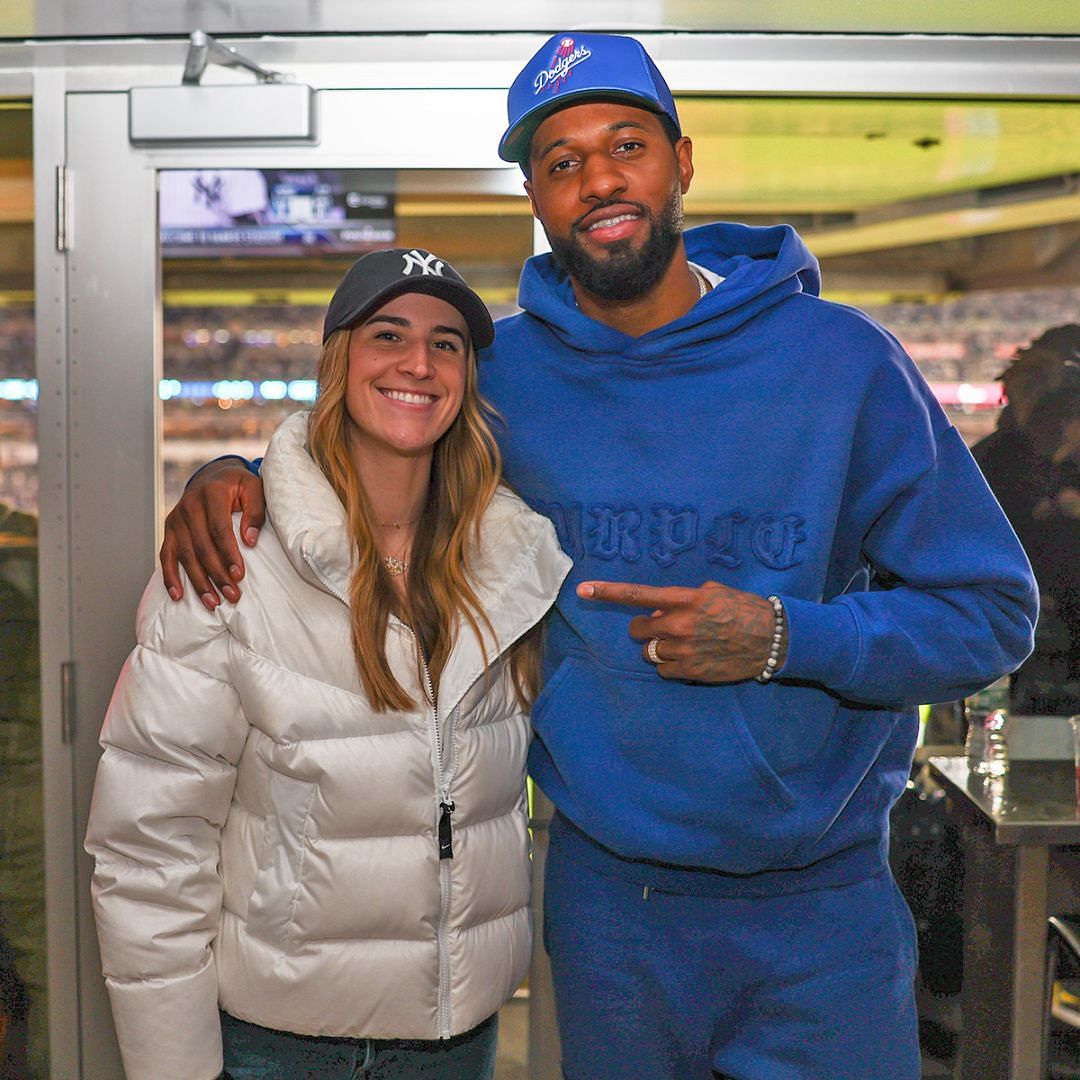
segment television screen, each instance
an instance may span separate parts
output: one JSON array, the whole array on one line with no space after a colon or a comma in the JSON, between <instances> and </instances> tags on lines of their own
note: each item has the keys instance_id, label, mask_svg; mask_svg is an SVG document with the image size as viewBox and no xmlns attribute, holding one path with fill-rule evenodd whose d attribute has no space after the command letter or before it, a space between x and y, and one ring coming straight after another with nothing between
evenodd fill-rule
<instances>
[{"instance_id":1,"label":"television screen","mask_svg":"<svg viewBox=\"0 0 1080 1080\"><path fill-rule=\"evenodd\" d=\"M360 252L393 245L396 236L394 195L371 190L372 175L358 170L311 169L289 170L255 169L223 169L219 170L163 170L159 175L159 213L162 254L167 257L230 255L297 256L309 253Z\"/></svg>"}]
</instances>

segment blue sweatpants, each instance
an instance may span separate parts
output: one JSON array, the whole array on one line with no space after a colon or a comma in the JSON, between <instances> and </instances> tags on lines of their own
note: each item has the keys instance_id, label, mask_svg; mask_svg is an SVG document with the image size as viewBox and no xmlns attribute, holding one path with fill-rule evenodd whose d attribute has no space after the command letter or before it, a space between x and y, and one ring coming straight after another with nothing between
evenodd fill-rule
<instances>
[{"instance_id":1,"label":"blue sweatpants","mask_svg":"<svg viewBox=\"0 0 1080 1080\"><path fill-rule=\"evenodd\" d=\"M718 1076L742 1080L919 1080L920 1060L913 986L916 958L915 932L910 913L888 871L855 884L762 898L712 898L651 891L645 899L642 886L604 875L573 860L553 838L546 865L544 937L552 965L565 1080L713 1080Z\"/></svg>"}]
</instances>

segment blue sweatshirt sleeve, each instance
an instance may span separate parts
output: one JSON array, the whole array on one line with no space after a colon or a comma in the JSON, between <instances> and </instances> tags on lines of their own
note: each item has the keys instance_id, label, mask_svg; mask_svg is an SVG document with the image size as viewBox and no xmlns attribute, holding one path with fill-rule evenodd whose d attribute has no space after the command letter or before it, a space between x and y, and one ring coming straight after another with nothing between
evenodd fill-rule
<instances>
[{"instance_id":1,"label":"blue sweatshirt sleeve","mask_svg":"<svg viewBox=\"0 0 1080 1080\"><path fill-rule=\"evenodd\" d=\"M858 703L897 707L962 698L1018 667L1031 651L1038 608L1038 591L1025 553L957 431L951 426L912 363L894 342L894 353L871 381L855 429L850 467L836 535L859 545L859 561L880 584L820 601L783 595L789 629L789 649L781 678L814 681Z\"/></svg>"},{"instance_id":2,"label":"blue sweatshirt sleeve","mask_svg":"<svg viewBox=\"0 0 1080 1080\"><path fill-rule=\"evenodd\" d=\"M209 465L226 460L239 460L249 472L256 476L260 476L261 465L264 458L260 457L249 460L238 454L225 454L213 459L198 468L188 479L185 485L185 489L198 476L201 471Z\"/></svg>"}]
</instances>

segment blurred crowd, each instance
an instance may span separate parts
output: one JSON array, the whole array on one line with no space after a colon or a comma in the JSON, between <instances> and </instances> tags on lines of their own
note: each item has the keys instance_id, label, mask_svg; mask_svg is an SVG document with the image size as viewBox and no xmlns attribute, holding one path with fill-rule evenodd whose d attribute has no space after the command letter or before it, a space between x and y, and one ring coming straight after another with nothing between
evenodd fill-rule
<instances>
[{"instance_id":1,"label":"blurred crowd","mask_svg":"<svg viewBox=\"0 0 1080 1080\"><path fill-rule=\"evenodd\" d=\"M968 294L936 304L900 303L860 306L901 340L929 381L981 382L994 381L1000 373L1004 363L1020 347L1033 340L1048 327L1080 321L1080 289L1054 288L1017 292L981 292Z\"/></svg>"},{"instance_id":2,"label":"blurred crowd","mask_svg":"<svg viewBox=\"0 0 1080 1080\"><path fill-rule=\"evenodd\" d=\"M863 307L900 339L930 381L984 383L996 381L1009 358L1048 327L1080 321L1080 288L1058 288L1019 292L976 293L938 303L898 303ZM223 306L165 308L163 377L188 385L230 379L293 381L313 378L319 347L323 307L278 305L244 310ZM167 400L164 414L166 499L181 488L192 464L225 446L259 446L286 412L303 403L260 400L219 403L208 391L204 396ZM37 510L38 493L35 454L34 403L0 400L0 499L23 510ZM31 306L0 306L0 379L33 379L33 314ZM993 414L958 415L953 418L970 444L993 427Z\"/></svg>"},{"instance_id":3,"label":"blurred crowd","mask_svg":"<svg viewBox=\"0 0 1080 1080\"><path fill-rule=\"evenodd\" d=\"M33 308L29 305L0 306L0 379L34 379L34 358L35 330Z\"/></svg>"},{"instance_id":4,"label":"blurred crowd","mask_svg":"<svg viewBox=\"0 0 1080 1080\"><path fill-rule=\"evenodd\" d=\"M321 340L323 308L310 306L260 307L246 313L233 308L188 308L166 309L164 327L163 374L165 378L184 380L250 379L255 380L312 378Z\"/></svg>"}]
</instances>

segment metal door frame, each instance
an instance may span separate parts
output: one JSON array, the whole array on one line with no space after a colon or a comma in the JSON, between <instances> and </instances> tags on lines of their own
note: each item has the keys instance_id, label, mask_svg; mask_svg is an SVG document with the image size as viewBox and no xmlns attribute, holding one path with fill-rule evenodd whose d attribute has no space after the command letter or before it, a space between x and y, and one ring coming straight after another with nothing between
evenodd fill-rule
<instances>
[{"instance_id":1,"label":"metal door frame","mask_svg":"<svg viewBox=\"0 0 1080 1080\"><path fill-rule=\"evenodd\" d=\"M126 93L69 93L67 104L67 224L69 467L71 534L72 652L77 674L77 702L74 738L73 795L76 843L83 836L97 758L97 732L118 670L133 641L133 614L152 567L158 539L157 507L159 476L156 390L161 373L161 297L157 226L157 170L163 168L298 167L389 168L440 164L439 175L454 179L444 167L451 161L461 185L502 192L508 185L509 169L491 170L492 150L475 137L450 145L438 115L446 99L430 91L333 90L319 93L320 144L315 147L191 147L148 149L131 146L127 134ZM81 848L75 852L78 887L75 893L82 1071L85 1076L115 1075L119 1069L86 888L91 863ZM497 92L463 90L471 114L502 109ZM367 114L378 129L368 147L356 147L349 116ZM422 123L434 125L422 152L407 133Z\"/></svg>"}]
</instances>

